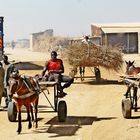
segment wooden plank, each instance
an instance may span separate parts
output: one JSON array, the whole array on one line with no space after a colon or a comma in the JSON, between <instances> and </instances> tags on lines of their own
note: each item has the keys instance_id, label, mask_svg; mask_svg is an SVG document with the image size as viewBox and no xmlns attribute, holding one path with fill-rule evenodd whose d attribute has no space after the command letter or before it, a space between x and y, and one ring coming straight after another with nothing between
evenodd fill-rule
<instances>
[{"instance_id":1,"label":"wooden plank","mask_svg":"<svg viewBox=\"0 0 140 140\"><path fill-rule=\"evenodd\" d=\"M95 78L95 76L85 76L83 77L82 78ZM80 78L82 77L78 76L73 77L76 78Z\"/></svg>"},{"instance_id":2,"label":"wooden plank","mask_svg":"<svg viewBox=\"0 0 140 140\"><path fill-rule=\"evenodd\" d=\"M49 81L43 81L39 82L39 85L42 86L54 86L58 83L57 82Z\"/></svg>"},{"instance_id":3,"label":"wooden plank","mask_svg":"<svg viewBox=\"0 0 140 140\"><path fill-rule=\"evenodd\" d=\"M132 79L136 78L134 79L140 79L140 76L138 75L119 75L120 78L125 78Z\"/></svg>"},{"instance_id":4,"label":"wooden plank","mask_svg":"<svg viewBox=\"0 0 140 140\"><path fill-rule=\"evenodd\" d=\"M139 81L135 80L127 79L128 78L124 79L124 81L130 83L131 84L135 84L133 85L139 86Z\"/></svg>"}]
</instances>

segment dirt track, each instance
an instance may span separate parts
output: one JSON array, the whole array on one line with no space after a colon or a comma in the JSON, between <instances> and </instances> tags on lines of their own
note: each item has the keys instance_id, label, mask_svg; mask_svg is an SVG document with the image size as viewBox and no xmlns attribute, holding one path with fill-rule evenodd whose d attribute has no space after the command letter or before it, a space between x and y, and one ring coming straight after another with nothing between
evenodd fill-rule
<instances>
[{"instance_id":1,"label":"dirt track","mask_svg":"<svg viewBox=\"0 0 140 140\"><path fill-rule=\"evenodd\" d=\"M1 136L0 140L46 140L136 140L140 139L140 112L132 113L132 119L123 119L121 111L121 101L126 90L125 85L117 83L118 78L117 73L103 69L101 67L101 74L104 82L99 83L101 84L96 84L93 79L86 79L82 84L79 80L75 80L74 84L69 88L65 90L68 94L64 99L66 101L68 110L68 115L67 119L65 123L58 123L57 118L57 113L51 111L50 107L43 94L40 94L39 111L38 115L39 121L39 126L37 129L33 128L29 130L27 128L27 122L25 121L26 117L26 113L22 113L22 117L23 121L22 124L22 133L18 136L16 132L17 126L17 122L9 122L7 116L7 110L0 110L0 136ZM34 53L20 49L15 51L5 50L11 60L15 59L19 61L41 61L36 64L42 64L45 59L49 57L48 55L40 53ZM41 70L33 70L28 71L22 71L20 72L29 75L33 75L41 72ZM131 56L125 56L126 60L135 58L137 60L135 64L139 64L139 60L140 60L138 55ZM86 74L93 75L88 67L86 70ZM65 63L66 69L66 75L69 70L69 66ZM4 100L3 98L2 106L4 106ZM51 98L52 94L50 94L48 98ZM26 54L26 57L21 54Z\"/></svg>"}]
</instances>

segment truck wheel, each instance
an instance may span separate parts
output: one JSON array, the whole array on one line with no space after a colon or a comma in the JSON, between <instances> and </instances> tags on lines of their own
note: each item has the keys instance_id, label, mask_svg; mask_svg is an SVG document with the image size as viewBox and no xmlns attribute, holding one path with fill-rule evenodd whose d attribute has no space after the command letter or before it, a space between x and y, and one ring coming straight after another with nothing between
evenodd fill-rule
<instances>
[{"instance_id":1,"label":"truck wheel","mask_svg":"<svg viewBox=\"0 0 140 140\"><path fill-rule=\"evenodd\" d=\"M15 103L12 101L10 103L9 101L8 108L8 118L10 122L15 122L16 120L17 115L17 111Z\"/></svg>"},{"instance_id":2,"label":"truck wheel","mask_svg":"<svg viewBox=\"0 0 140 140\"><path fill-rule=\"evenodd\" d=\"M122 102L122 111L123 117L128 119L131 118L131 104L132 106L131 101L130 99L123 99Z\"/></svg>"},{"instance_id":3,"label":"truck wheel","mask_svg":"<svg viewBox=\"0 0 140 140\"><path fill-rule=\"evenodd\" d=\"M67 106L65 101L60 101L58 105L58 121L61 122L65 122L67 115Z\"/></svg>"}]
</instances>

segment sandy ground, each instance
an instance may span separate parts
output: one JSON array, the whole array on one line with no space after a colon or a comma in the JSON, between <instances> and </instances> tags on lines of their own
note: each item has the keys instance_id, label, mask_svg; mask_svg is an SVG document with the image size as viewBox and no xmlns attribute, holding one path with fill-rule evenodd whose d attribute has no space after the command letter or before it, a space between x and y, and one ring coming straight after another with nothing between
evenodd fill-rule
<instances>
[{"instance_id":1,"label":"sandy ground","mask_svg":"<svg viewBox=\"0 0 140 140\"><path fill-rule=\"evenodd\" d=\"M95 83L95 79L86 79L81 83L79 79L75 79L74 84L69 88L65 90L68 94L63 100L65 100L67 104L68 113L66 122L60 124L57 120L57 113L52 111L44 95L40 94L39 106L38 121L39 126L36 130L35 128L27 129L28 122L25 121L26 117L26 113L23 112L22 115L23 122L22 123L22 131L20 135L16 134L17 126L17 122L9 122L7 116L7 111L2 109L0 112L0 140L47 140L136 140L140 139L140 112L132 112L132 119L124 119L122 115L121 108L121 101L126 90L126 86L122 84L117 82L118 78L118 73L101 68L101 74L104 82L97 84ZM19 49L13 50L6 49L5 51L8 55L11 60L24 61L35 61L39 64L42 65L49 56L47 53L34 53L28 50ZM135 59L138 66L139 62L140 58L139 55L125 55L124 58L126 60L131 60ZM25 73L27 75L33 75L41 72L41 70L27 70L25 71L21 71L21 73ZM86 68L86 74L91 76L95 75L91 72L90 68ZM66 74L67 74L69 70L69 66L65 62ZM53 94L51 93L48 98L52 99ZM4 97L2 101L2 106L4 106ZM122 71L119 73L123 73L123 69Z\"/></svg>"}]
</instances>

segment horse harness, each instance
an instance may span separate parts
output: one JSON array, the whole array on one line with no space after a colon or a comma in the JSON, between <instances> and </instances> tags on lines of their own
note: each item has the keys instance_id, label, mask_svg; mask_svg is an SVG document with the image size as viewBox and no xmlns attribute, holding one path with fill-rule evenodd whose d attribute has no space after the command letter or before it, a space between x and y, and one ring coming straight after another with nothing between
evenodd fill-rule
<instances>
[{"instance_id":1,"label":"horse harness","mask_svg":"<svg viewBox=\"0 0 140 140\"><path fill-rule=\"evenodd\" d=\"M40 89L38 84L36 80L37 79L32 78L32 80L33 80L35 84L35 88L34 86L31 82L29 78L30 77L20 76L20 79L16 80L15 78L13 81L10 82L14 84L16 81L17 86L15 91L16 91L13 95L13 97L21 99L24 99L29 97L33 95L34 95L38 96L40 92ZM22 95L18 95L18 91L19 93L25 85L28 90L28 92L27 93Z\"/></svg>"}]
</instances>

